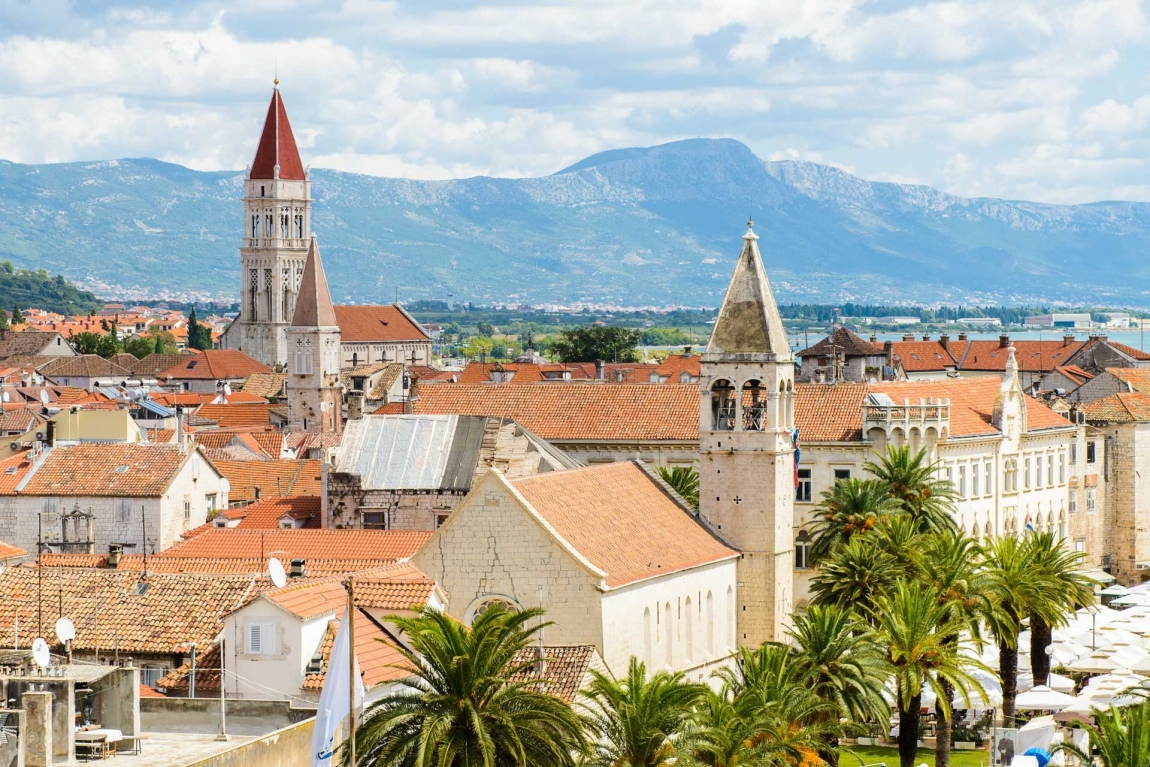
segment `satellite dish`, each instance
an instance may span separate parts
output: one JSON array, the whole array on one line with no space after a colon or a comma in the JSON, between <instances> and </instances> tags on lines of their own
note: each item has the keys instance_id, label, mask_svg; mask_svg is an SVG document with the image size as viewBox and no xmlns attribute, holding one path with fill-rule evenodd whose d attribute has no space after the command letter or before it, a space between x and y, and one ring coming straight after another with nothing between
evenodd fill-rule
<instances>
[{"instance_id":1,"label":"satellite dish","mask_svg":"<svg viewBox=\"0 0 1150 767\"><path fill-rule=\"evenodd\" d=\"M232 390L229 383L225 383L223 389L225 396L232 396Z\"/></svg>"},{"instance_id":2,"label":"satellite dish","mask_svg":"<svg viewBox=\"0 0 1150 767\"><path fill-rule=\"evenodd\" d=\"M285 569L279 559L272 557L268 562L268 569L270 578L272 582L277 588L281 588L285 586L287 581Z\"/></svg>"},{"instance_id":3,"label":"satellite dish","mask_svg":"<svg viewBox=\"0 0 1150 767\"><path fill-rule=\"evenodd\" d=\"M48 668L51 664L51 658L49 646L43 638L36 638L32 644L32 656L35 663L42 668Z\"/></svg>"},{"instance_id":4,"label":"satellite dish","mask_svg":"<svg viewBox=\"0 0 1150 767\"><path fill-rule=\"evenodd\" d=\"M42 389L41 390L38 397L43 405L48 405L50 401L49 395L46 390Z\"/></svg>"},{"instance_id":5,"label":"satellite dish","mask_svg":"<svg viewBox=\"0 0 1150 767\"><path fill-rule=\"evenodd\" d=\"M76 633L75 627L72 621L66 617L61 617L56 621L55 628L55 632L58 638L62 642L67 642L75 639Z\"/></svg>"},{"instance_id":6,"label":"satellite dish","mask_svg":"<svg viewBox=\"0 0 1150 767\"><path fill-rule=\"evenodd\" d=\"M10 393L6 391L4 391L2 395L2 398L3 402L10 402Z\"/></svg>"}]
</instances>

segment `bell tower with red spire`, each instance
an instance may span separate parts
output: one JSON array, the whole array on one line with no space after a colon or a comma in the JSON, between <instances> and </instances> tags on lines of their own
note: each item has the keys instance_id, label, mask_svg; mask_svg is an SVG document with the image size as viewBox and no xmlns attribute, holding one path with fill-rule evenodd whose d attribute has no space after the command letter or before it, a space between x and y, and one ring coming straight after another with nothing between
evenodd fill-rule
<instances>
[{"instance_id":1,"label":"bell tower with red spire","mask_svg":"<svg viewBox=\"0 0 1150 767\"><path fill-rule=\"evenodd\" d=\"M310 223L311 205L309 173L302 164L276 79L262 134L244 185L244 233L240 250L241 260L240 313L220 342L224 348L237 349L268 365L282 369L287 363L288 354L286 334L293 317L311 237Z\"/></svg>"}]
</instances>

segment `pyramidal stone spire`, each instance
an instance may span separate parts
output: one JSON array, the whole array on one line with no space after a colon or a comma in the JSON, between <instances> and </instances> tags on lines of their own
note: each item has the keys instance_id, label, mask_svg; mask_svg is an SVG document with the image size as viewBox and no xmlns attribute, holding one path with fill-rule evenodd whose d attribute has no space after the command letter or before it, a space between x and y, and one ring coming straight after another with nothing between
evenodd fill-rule
<instances>
[{"instance_id":1,"label":"pyramidal stone spire","mask_svg":"<svg viewBox=\"0 0 1150 767\"><path fill-rule=\"evenodd\" d=\"M292 327L334 327L338 325L319 251L316 237L313 233L311 238L292 320Z\"/></svg>"},{"instance_id":2,"label":"pyramidal stone spire","mask_svg":"<svg viewBox=\"0 0 1150 767\"><path fill-rule=\"evenodd\" d=\"M306 180L305 172L280 93L278 86L274 89L261 136L249 175L249 179L271 180L275 179L294 180Z\"/></svg>"},{"instance_id":3,"label":"pyramidal stone spire","mask_svg":"<svg viewBox=\"0 0 1150 767\"><path fill-rule=\"evenodd\" d=\"M744 243L716 321L706 352L710 354L771 354L779 361L790 360L792 356L783 325L774 299L757 244L759 238L753 231L753 222L748 220L748 228L743 237Z\"/></svg>"}]
</instances>

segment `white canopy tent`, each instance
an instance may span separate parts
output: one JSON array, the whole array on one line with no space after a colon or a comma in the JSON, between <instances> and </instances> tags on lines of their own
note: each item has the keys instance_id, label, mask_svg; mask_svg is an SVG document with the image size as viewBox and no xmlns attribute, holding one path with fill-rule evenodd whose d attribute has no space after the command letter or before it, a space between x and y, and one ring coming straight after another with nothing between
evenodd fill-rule
<instances>
[{"instance_id":1,"label":"white canopy tent","mask_svg":"<svg viewBox=\"0 0 1150 767\"><path fill-rule=\"evenodd\" d=\"M1018 695L1015 702L1017 710L1040 710L1059 711L1077 701L1075 697L1052 689L1044 685L1040 685Z\"/></svg>"}]
</instances>

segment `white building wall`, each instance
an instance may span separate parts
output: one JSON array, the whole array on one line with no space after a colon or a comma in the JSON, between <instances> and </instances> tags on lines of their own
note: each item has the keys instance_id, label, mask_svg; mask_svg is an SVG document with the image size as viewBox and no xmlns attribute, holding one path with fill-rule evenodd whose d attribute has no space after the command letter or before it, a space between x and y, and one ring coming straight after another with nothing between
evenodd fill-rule
<instances>
[{"instance_id":1,"label":"white building wall","mask_svg":"<svg viewBox=\"0 0 1150 767\"><path fill-rule=\"evenodd\" d=\"M329 621L335 616L334 611L305 622L266 599L257 599L228 616L225 622L225 666L227 670L226 693L229 697L267 700L292 699L299 701L306 699L301 690L307 664L319 649ZM253 623L274 624L276 628L276 643L272 651L256 654L247 652L248 626Z\"/></svg>"},{"instance_id":2,"label":"white building wall","mask_svg":"<svg viewBox=\"0 0 1150 767\"><path fill-rule=\"evenodd\" d=\"M602 595L603 659L615 675L625 674L631 656L643 660L650 672L669 670L685 672L692 680L704 681L714 669L726 663L737 645L734 624L735 592L737 588L736 558L628 585ZM669 611L670 623L665 618Z\"/></svg>"}]
</instances>

